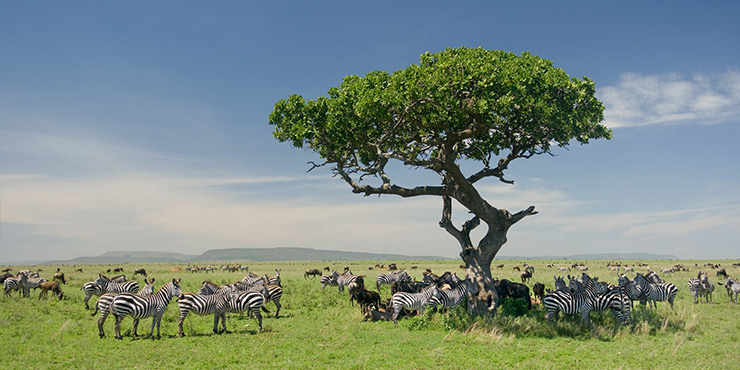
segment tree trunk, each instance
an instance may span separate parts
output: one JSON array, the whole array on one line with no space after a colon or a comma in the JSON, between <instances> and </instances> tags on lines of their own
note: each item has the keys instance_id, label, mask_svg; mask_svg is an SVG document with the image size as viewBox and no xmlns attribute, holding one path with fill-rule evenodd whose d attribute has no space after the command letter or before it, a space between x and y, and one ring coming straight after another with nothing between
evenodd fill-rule
<instances>
[{"instance_id":1,"label":"tree trunk","mask_svg":"<svg viewBox=\"0 0 740 370\"><path fill-rule=\"evenodd\" d=\"M485 316L491 316L495 315L498 305L499 298L494 288L494 280L490 269L492 261L496 254L503 244L505 240L505 231L498 230L498 232L489 229L489 233L481 242L478 248L466 248L460 255L466 266L467 279L471 279L477 292L472 292L468 294L468 310L471 314ZM492 233L499 235L492 235Z\"/></svg>"}]
</instances>

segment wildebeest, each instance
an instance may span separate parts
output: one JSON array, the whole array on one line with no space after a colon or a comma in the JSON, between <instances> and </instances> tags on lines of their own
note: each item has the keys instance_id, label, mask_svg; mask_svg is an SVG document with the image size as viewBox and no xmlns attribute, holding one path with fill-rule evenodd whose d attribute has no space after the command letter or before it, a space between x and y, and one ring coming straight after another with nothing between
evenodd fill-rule
<instances>
[{"instance_id":1,"label":"wildebeest","mask_svg":"<svg viewBox=\"0 0 740 370\"><path fill-rule=\"evenodd\" d=\"M727 272L726 272L725 268L721 268L716 271L716 274L718 278L723 277L726 279L728 278Z\"/></svg>"},{"instance_id":2,"label":"wildebeest","mask_svg":"<svg viewBox=\"0 0 740 370\"><path fill-rule=\"evenodd\" d=\"M539 282L536 282L533 287L532 290L535 298L539 300L541 302L544 296L545 288L544 284Z\"/></svg>"},{"instance_id":3,"label":"wildebeest","mask_svg":"<svg viewBox=\"0 0 740 370\"><path fill-rule=\"evenodd\" d=\"M366 312L364 316L362 321L390 321L392 320L392 314L384 311L374 309L370 309L370 310Z\"/></svg>"},{"instance_id":4,"label":"wildebeest","mask_svg":"<svg viewBox=\"0 0 740 370\"><path fill-rule=\"evenodd\" d=\"M323 270L327 271L331 271L330 267L328 266L327 266L323 268L325 269Z\"/></svg>"},{"instance_id":5,"label":"wildebeest","mask_svg":"<svg viewBox=\"0 0 740 370\"><path fill-rule=\"evenodd\" d=\"M520 273L520 277L522 281L522 283L527 283L532 276L532 274L531 270L525 269L525 271L523 271Z\"/></svg>"},{"instance_id":6,"label":"wildebeest","mask_svg":"<svg viewBox=\"0 0 740 370\"><path fill-rule=\"evenodd\" d=\"M133 276L139 275L143 275L146 279L147 275L147 273L145 269L143 268L139 268L141 269L135 269Z\"/></svg>"},{"instance_id":7,"label":"wildebeest","mask_svg":"<svg viewBox=\"0 0 740 370\"><path fill-rule=\"evenodd\" d=\"M316 269L307 269L304 273L304 279L308 279L306 278L311 275L312 279L316 277L314 276L321 276L322 274L320 270Z\"/></svg>"},{"instance_id":8,"label":"wildebeest","mask_svg":"<svg viewBox=\"0 0 740 370\"><path fill-rule=\"evenodd\" d=\"M118 268L114 268L113 271L114 273L123 272L124 272L124 269L121 267L116 267Z\"/></svg>"},{"instance_id":9,"label":"wildebeest","mask_svg":"<svg viewBox=\"0 0 740 370\"><path fill-rule=\"evenodd\" d=\"M420 281L400 281L398 282L394 282L391 286L391 295L396 294L394 293L400 292L417 293L422 291L428 284Z\"/></svg>"},{"instance_id":10,"label":"wildebeest","mask_svg":"<svg viewBox=\"0 0 740 370\"><path fill-rule=\"evenodd\" d=\"M377 310L380 306L380 297L379 293L360 288L352 292L352 297L360 306L363 313L369 310L373 305Z\"/></svg>"},{"instance_id":11,"label":"wildebeest","mask_svg":"<svg viewBox=\"0 0 740 370\"><path fill-rule=\"evenodd\" d=\"M77 267L76 272L83 273L83 269L82 268L78 268Z\"/></svg>"},{"instance_id":12,"label":"wildebeest","mask_svg":"<svg viewBox=\"0 0 740 370\"><path fill-rule=\"evenodd\" d=\"M58 272L53 275L53 280L56 281L58 280L62 282L62 284L66 284L66 281L65 276L63 272Z\"/></svg>"},{"instance_id":13,"label":"wildebeest","mask_svg":"<svg viewBox=\"0 0 740 370\"><path fill-rule=\"evenodd\" d=\"M531 303L529 289L525 284L518 283L512 282L506 279L494 281L494 288L500 300L501 300L507 297L518 298L522 298L526 300L528 305L528 308L531 309Z\"/></svg>"},{"instance_id":14,"label":"wildebeest","mask_svg":"<svg viewBox=\"0 0 740 370\"><path fill-rule=\"evenodd\" d=\"M7 272L2 275L0 275L0 284L3 284L4 282L7 278L16 276L8 272Z\"/></svg>"},{"instance_id":15,"label":"wildebeest","mask_svg":"<svg viewBox=\"0 0 740 370\"><path fill-rule=\"evenodd\" d=\"M44 281L39 286L41 290L39 296L39 300L46 295L48 291L52 291L57 297L60 301L63 297L63 293L59 285L56 281Z\"/></svg>"}]
</instances>

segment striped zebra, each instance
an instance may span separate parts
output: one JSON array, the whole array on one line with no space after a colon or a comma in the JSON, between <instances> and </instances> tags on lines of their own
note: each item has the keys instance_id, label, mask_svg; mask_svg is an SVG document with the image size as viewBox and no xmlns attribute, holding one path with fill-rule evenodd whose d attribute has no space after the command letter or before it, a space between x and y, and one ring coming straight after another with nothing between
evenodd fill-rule
<instances>
[{"instance_id":1,"label":"striped zebra","mask_svg":"<svg viewBox=\"0 0 740 370\"><path fill-rule=\"evenodd\" d=\"M280 272L282 270L278 269L275 269L276 275L273 277L269 277L268 280L267 284L276 285L282 287L281 283Z\"/></svg>"},{"instance_id":2,"label":"striped zebra","mask_svg":"<svg viewBox=\"0 0 740 370\"><path fill-rule=\"evenodd\" d=\"M218 324L223 315L226 310L228 296L233 293L233 289L225 287L211 294L183 293L179 295L178 303L178 307L180 311L180 316L178 322L178 337L184 337L183 323L188 314L192 312L198 315L214 315L213 334L219 334L226 330L225 323L225 319L222 323L222 328L220 332L218 330Z\"/></svg>"},{"instance_id":3,"label":"striped zebra","mask_svg":"<svg viewBox=\"0 0 740 370\"><path fill-rule=\"evenodd\" d=\"M700 270L696 278L689 279L688 284L688 288L693 298L695 304L699 302L701 297L704 293L704 287L701 282L702 277L707 274Z\"/></svg>"},{"instance_id":4,"label":"striped zebra","mask_svg":"<svg viewBox=\"0 0 740 370\"><path fill-rule=\"evenodd\" d=\"M643 290L643 298L648 299L648 307L652 303L653 308L657 308L657 301L668 301L670 305L671 309L673 309L673 302L677 294L678 290L674 284L670 283L655 284L648 281L644 276L637 272L634 282L639 289Z\"/></svg>"},{"instance_id":5,"label":"striped zebra","mask_svg":"<svg viewBox=\"0 0 740 370\"><path fill-rule=\"evenodd\" d=\"M110 312L110 306L113 300L118 294L112 293L103 293L97 301L95 305L95 310L90 316L95 316L99 309L100 315L98 322L99 336L104 339L105 335L103 326ZM142 297L151 296L154 291L154 277L150 281L145 280L145 286L136 294Z\"/></svg>"},{"instance_id":6,"label":"striped zebra","mask_svg":"<svg viewBox=\"0 0 740 370\"><path fill-rule=\"evenodd\" d=\"M570 290L557 290L544 295L543 300L543 304L547 311L547 319L550 323L554 317L555 319L560 311L566 314L581 314L581 319L584 323L589 321L589 314L593 307L593 302L596 298L597 294L601 292L601 288L596 285L594 280L584 273L583 275L584 281L579 283L573 276L570 280Z\"/></svg>"},{"instance_id":7,"label":"striped zebra","mask_svg":"<svg viewBox=\"0 0 740 370\"><path fill-rule=\"evenodd\" d=\"M647 300L644 296L644 291L635 283L629 279L626 275L623 274L619 276L617 290L622 293L626 294L630 301L638 301L639 299L641 305L646 305Z\"/></svg>"},{"instance_id":8,"label":"striped zebra","mask_svg":"<svg viewBox=\"0 0 740 370\"><path fill-rule=\"evenodd\" d=\"M701 283L703 287L703 294L708 304L711 300L713 303L712 294L715 288L715 286L709 279L707 274L704 274L700 282L702 282Z\"/></svg>"},{"instance_id":9,"label":"striped zebra","mask_svg":"<svg viewBox=\"0 0 740 370\"><path fill-rule=\"evenodd\" d=\"M600 311L611 310L616 319L620 321L622 325L628 325L631 320L631 312L632 302L629 296L625 293L621 292L620 288L612 285L604 282L600 282L603 286L603 292L598 294L597 295L592 303L592 311Z\"/></svg>"},{"instance_id":10,"label":"striped zebra","mask_svg":"<svg viewBox=\"0 0 740 370\"><path fill-rule=\"evenodd\" d=\"M100 286L103 292L108 293L114 293L118 294L123 293L134 293L139 291L139 286L138 282L134 280L121 282L114 282L109 278L103 275L99 275L97 279L96 279L94 283Z\"/></svg>"},{"instance_id":11,"label":"striped zebra","mask_svg":"<svg viewBox=\"0 0 740 370\"><path fill-rule=\"evenodd\" d=\"M168 306L172 298L178 296L182 293L180 285L180 280L173 279L166 284L155 294L151 296L143 297L129 293L122 293L115 297L111 303L111 311L116 319L115 326L115 339L123 339L120 330L121 323L126 316L130 316L134 319L132 336L136 337L139 320L143 318L152 317L152 324L150 334L151 338L156 324L157 330L157 338L160 339L160 329L161 319Z\"/></svg>"},{"instance_id":12,"label":"striped zebra","mask_svg":"<svg viewBox=\"0 0 740 370\"><path fill-rule=\"evenodd\" d=\"M21 284L23 291L23 297L30 297L30 290L38 288L44 282L48 281L47 279L39 277L37 272L33 274L29 274L31 275L21 274L20 279Z\"/></svg>"},{"instance_id":13,"label":"striped zebra","mask_svg":"<svg viewBox=\"0 0 740 370\"><path fill-rule=\"evenodd\" d=\"M337 282L333 275L325 275L321 276L320 282L322 285L322 289L325 289L326 286L338 286Z\"/></svg>"},{"instance_id":14,"label":"striped zebra","mask_svg":"<svg viewBox=\"0 0 740 370\"><path fill-rule=\"evenodd\" d=\"M438 296L431 297L427 305L430 309L438 307L447 308L453 308L459 305L469 290L473 294L477 294L475 286L469 278L459 283L455 288L448 290L440 290Z\"/></svg>"},{"instance_id":15,"label":"striped zebra","mask_svg":"<svg viewBox=\"0 0 740 370\"><path fill-rule=\"evenodd\" d=\"M391 272L386 274L381 274L377 276L376 280L376 284L378 292L380 292L381 286L384 284L391 285L396 282L403 282L412 280L411 276L404 270L401 271L396 273Z\"/></svg>"},{"instance_id":16,"label":"striped zebra","mask_svg":"<svg viewBox=\"0 0 740 370\"><path fill-rule=\"evenodd\" d=\"M221 316L225 323L226 313L234 313L249 312L250 316L253 316L257 318L259 326L259 331L262 331L262 317L260 311L261 310L267 313L270 313L265 307L265 296L269 294L266 287L262 286L259 291L247 291L230 295L227 300L227 309Z\"/></svg>"},{"instance_id":17,"label":"striped zebra","mask_svg":"<svg viewBox=\"0 0 740 370\"><path fill-rule=\"evenodd\" d=\"M281 286L277 285L270 284L263 286L266 288L266 292L263 292L266 302L271 301L275 304L276 308L275 318L279 318L279 312L282 306L280 302L281 298L283 294L283 290Z\"/></svg>"},{"instance_id":18,"label":"striped zebra","mask_svg":"<svg viewBox=\"0 0 740 370\"><path fill-rule=\"evenodd\" d=\"M335 269L332 274L332 278L336 281L339 291L342 292L344 291L344 287L357 280L358 276L354 275L350 270L348 270L342 274L338 274Z\"/></svg>"},{"instance_id":19,"label":"striped zebra","mask_svg":"<svg viewBox=\"0 0 740 370\"><path fill-rule=\"evenodd\" d=\"M392 319L395 325L397 325L397 320L402 309L419 311L419 314L423 314L426 307L430 300L435 297L439 297L440 292L436 285L432 285L419 293L415 293L399 292L394 294L391 299L391 305L393 308L393 312Z\"/></svg>"},{"instance_id":20,"label":"striped zebra","mask_svg":"<svg viewBox=\"0 0 740 370\"><path fill-rule=\"evenodd\" d=\"M4 292L6 296L11 297L12 295L12 291L16 290L19 291L19 296L22 297L23 293L22 284L21 277L20 279L21 273L16 276L12 276L7 278L4 282Z\"/></svg>"},{"instance_id":21,"label":"striped zebra","mask_svg":"<svg viewBox=\"0 0 740 370\"><path fill-rule=\"evenodd\" d=\"M724 285L727 291L729 297L731 301L737 303L738 301L738 295L740 292L740 283L736 278L727 277ZM721 282L718 284L722 284Z\"/></svg>"},{"instance_id":22,"label":"striped zebra","mask_svg":"<svg viewBox=\"0 0 740 370\"><path fill-rule=\"evenodd\" d=\"M101 286L96 284L95 281L91 281L84 284L81 289L84 291L85 295L84 301L85 305L85 309L89 309L88 301L93 295L100 296L105 293L105 292Z\"/></svg>"},{"instance_id":23,"label":"striped zebra","mask_svg":"<svg viewBox=\"0 0 740 370\"><path fill-rule=\"evenodd\" d=\"M208 295L215 294L221 287L212 282L208 280L205 281L204 280L201 287L196 294L204 295Z\"/></svg>"},{"instance_id":24,"label":"striped zebra","mask_svg":"<svg viewBox=\"0 0 740 370\"><path fill-rule=\"evenodd\" d=\"M246 290L250 289L255 286L259 285L263 285L269 283L269 278L267 275L259 276L254 275L250 273L249 275L244 277L241 281L243 288L238 290Z\"/></svg>"},{"instance_id":25,"label":"striped zebra","mask_svg":"<svg viewBox=\"0 0 740 370\"><path fill-rule=\"evenodd\" d=\"M653 271L649 271L648 273L643 276L650 282L656 284L661 284L666 282L661 278Z\"/></svg>"}]
</instances>

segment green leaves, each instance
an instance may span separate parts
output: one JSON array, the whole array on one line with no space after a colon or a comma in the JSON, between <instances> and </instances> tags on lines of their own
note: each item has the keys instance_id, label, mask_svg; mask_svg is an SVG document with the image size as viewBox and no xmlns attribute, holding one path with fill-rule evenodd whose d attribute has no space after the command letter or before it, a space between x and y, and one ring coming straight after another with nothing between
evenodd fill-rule
<instances>
[{"instance_id":1,"label":"green leaves","mask_svg":"<svg viewBox=\"0 0 740 370\"><path fill-rule=\"evenodd\" d=\"M595 98L595 84L589 79L570 78L562 69L554 68L551 61L525 53L518 55L503 51L464 47L421 55L419 64L391 73L376 71L362 77L353 75L345 77L339 86L330 88L327 95L310 101L296 94L276 103L268 122L275 127L274 136L281 141L288 141L298 148L307 146L318 153L329 163L341 163L348 169L361 171L376 165L383 156L416 163L433 158L446 161L462 159L482 160L506 152L513 152L522 157L550 152L550 145L567 146L572 139L585 144L592 139L611 138L611 131L598 123L603 120L603 104ZM454 148L451 158L441 156Z\"/></svg>"}]
</instances>

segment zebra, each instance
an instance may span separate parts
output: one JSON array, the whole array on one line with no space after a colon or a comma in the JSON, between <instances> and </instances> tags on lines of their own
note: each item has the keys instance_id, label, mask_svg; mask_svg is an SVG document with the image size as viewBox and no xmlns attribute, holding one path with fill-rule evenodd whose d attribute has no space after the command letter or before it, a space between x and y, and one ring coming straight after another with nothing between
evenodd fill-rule
<instances>
[{"instance_id":1,"label":"zebra","mask_svg":"<svg viewBox=\"0 0 740 370\"><path fill-rule=\"evenodd\" d=\"M224 331L225 329L225 325L226 313L238 313L248 311L250 315L257 318L260 332L262 331L262 317L260 311L260 309L269 314L269 311L264 307L265 303L265 296L269 294L265 286L261 286L259 291L246 291L239 293L233 293L228 296L226 310L221 316L222 320L224 320Z\"/></svg>"},{"instance_id":2,"label":"zebra","mask_svg":"<svg viewBox=\"0 0 740 370\"><path fill-rule=\"evenodd\" d=\"M648 281L644 276L637 272L634 282L638 288L643 290L643 298L647 299L649 303L652 303L653 308L657 308L657 301L668 301L670 305L671 309L673 309L673 302L677 294L678 290L674 284L670 283L655 284Z\"/></svg>"},{"instance_id":3,"label":"zebra","mask_svg":"<svg viewBox=\"0 0 740 370\"><path fill-rule=\"evenodd\" d=\"M413 293L399 292L394 294L391 299L391 305L393 308L392 320L397 327L397 319L402 309L413 310L419 311L419 314L423 314L425 308L432 297L439 297L440 292L436 285L432 285L419 293Z\"/></svg>"},{"instance_id":4,"label":"zebra","mask_svg":"<svg viewBox=\"0 0 740 370\"><path fill-rule=\"evenodd\" d=\"M429 309L440 306L444 308L453 308L459 305L469 290L473 295L477 294L475 286L470 279L465 279L454 288L449 290L440 290L438 296L431 297L428 303Z\"/></svg>"},{"instance_id":5,"label":"zebra","mask_svg":"<svg viewBox=\"0 0 740 370\"><path fill-rule=\"evenodd\" d=\"M715 288L715 286L709 279L707 274L704 274L700 280L701 283L703 288L703 293L706 299L707 304L708 302L713 301L712 297L712 294Z\"/></svg>"},{"instance_id":6,"label":"zebra","mask_svg":"<svg viewBox=\"0 0 740 370\"><path fill-rule=\"evenodd\" d=\"M282 287L278 285L268 284L268 285L261 286L265 288L264 291L258 287L252 288L252 291L262 292L265 298L265 305L268 301L272 301L276 307L275 319L279 317L279 312L282 306L280 302L283 292Z\"/></svg>"},{"instance_id":7,"label":"zebra","mask_svg":"<svg viewBox=\"0 0 740 370\"><path fill-rule=\"evenodd\" d=\"M88 301L93 295L100 296L105 293L105 292L101 286L96 284L95 281L91 281L84 284L81 289L84 291L85 295L84 301L86 310L89 309Z\"/></svg>"},{"instance_id":8,"label":"zebra","mask_svg":"<svg viewBox=\"0 0 740 370\"><path fill-rule=\"evenodd\" d=\"M324 290L327 285L332 286L338 286L337 282L333 275L322 275L320 281L322 285L322 290L323 288Z\"/></svg>"},{"instance_id":9,"label":"zebra","mask_svg":"<svg viewBox=\"0 0 740 370\"><path fill-rule=\"evenodd\" d=\"M12 295L12 291L17 290L19 291L19 296L23 296L22 282L20 276L23 274L19 274L16 276L12 276L7 278L4 282L4 292L6 296L11 297Z\"/></svg>"},{"instance_id":10,"label":"zebra","mask_svg":"<svg viewBox=\"0 0 740 370\"><path fill-rule=\"evenodd\" d=\"M204 280L201 287L196 294L204 295L208 295L215 294L221 287L212 282L208 280L205 281Z\"/></svg>"},{"instance_id":11,"label":"zebra","mask_svg":"<svg viewBox=\"0 0 740 370\"><path fill-rule=\"evenodd\" d=\"M648 273L643 276L650 282L656 284L661 284L666 282L661 278L653 271L649 271Z\"/></svg>"},{"instance_id":12,"label":"zebra","mask_svg":"<svg viewBox=\"0 0 740 370\"><path fill-rule=\"evenodd\" d=\"M110 306L113 300L118 295L114 293L103 293L97 301L95 305L95 310L90 316L95 316L99 309L100 312L100 316L98 320L99 336L104 339L105 335L103 326L110 312ZM150 281L145 280L145 286L136 294L142 297L151 296L154 291L154 277Z\"/></svg>"},{"instance_id":13,"label":"zebra","mask_svg":"<svg viewBox=\"0 0 740 370\"><path fill-rule=\"evenodd\" d=\"M544 295L543 300L543 304L547 311L547 318L548 322L557 317L558 313L562 312L566 314L581 314L581 319L584 323L588 322L589 316L595 297L599 293L601 288L595 285L593 280L584 273L583 275L584 281L580 284L574 277L570 278L570 290L557 290Z\"/></svg>"},{"instance_id":14,"label":"zebra","mask_svg":"<svg viewBox=\"0 0 740 370\"><path fill-rule=\"evenodd\" d=\"M736 278L727 277L724 285L727 291L729 297L731 301L737 303L738 301L738 293L740 293L740 283ZM720 281L719 284L723 284ZM733 298L734 295L734 300Z\"/></svg>"},{"instance_id":15,"label":"zebra","mask_svg":"<svg viewBox=\"0 0 740 370\"><path fill-rule=\"evenodd\" d=\"M178 303L178 307L180 311L180 316L178 322L178 337L184 337L183 323L188 313L192 312L198 315L207 315L214 314L213 334L219 334L225 331L225 319L222 323L222 328L220 332L218 330L218 323L226 309L228 296L232 293L233 289L225 287L211 294L183 293L179 295Z\"/></svg>"},{"instance_id":16,"label":"zebra","mask_svg":"<svg viewBox=\"0 0 740 370\"><path fill-rule=\"evenodd\" d=\"M378 292L380 292L381 285L385 284L390 285L396 282L411 281L412 279L410 275L405 271L407 270L403 270L397 273L391 273L377 275L376 282Z\"/></svg>"},{"instance_id":17,"label":"zebra","mask_svg":"<svg viewBox=\"0 0 740 370\"><path fill-rule=\"evenodd\" d=\"M629 296L625 293L621 291L619 287L609 287L610 284L604 282L600 282L603 286L602 288L603 292L596 295L595 299L592 303L592 311L604 311L610 308L616 319L620 321L622 325L628 325L631 320L631 310L632 302Z\"/></svg>"},{"instance_id":18,"label":"zebra","mask_svg":"<svg viewBox=\"0 0 740 370\"><path fill-rule=\"evenodd\" d=\"M157 330L157 339L160 339L160 329L161 319L168 306L172 298L181 294L180 280L173 279L166 284L155 294L151 296L143 297L129 293L122 293L115 297L111 303L111 311L116 318L115 327L115 338L120 340L122 337L120 330L121 323L125 317L130 315L134 319L132 336L137 338L137 329L139 320L143 318L152 317L152 324L150 334L151 338L156 324Z\"/></svg>"},{"instance_id":19,"label":"zebra","mask_svg":"<svg viewBox=\"0 0 740 370\"><path fill-rule=\"evenodd\" d=\"M120 283L113 282L110 278L99 274L98 279L96 279L94 283L98 285L102 288L103 292L110 293L133 293L139 291L139 284L135 280L127 281Z\"/></svg>"},{"instance_id":20,"label":"zebra","mask_svg":"<svg viewBox=\"0 0 740 370\"><path fill-rule=\"evenodd\" d=\"M269 277L266 275L258 277L250 273L249 275L244 277L241 281L244 285L241 285L245 288L237 290L247 290L255 286L259 285L263 285L269 283Z\"/></svg>"},{"instance_id":21,"label":"zebra","mask_svg":"<svg viewBox=\"0 0 740 370\"><path fill-rule=\"evenodd\" d=\"M20 274L20 280L23 291L23 297L30 297L30 290L33 289L39 288L40 284L49 280L39 277L37 273L33 273L29 275L25 274Z\"/></svg>"},{"instance_id":22,"label":"zebra","mask_svg":"<svg viewBox=\"0 0 740 370\"><path fill-rule=\"evenodd\" d=\"M345 271L342 275L338 274L335 269L332 274L333 279L337 282L337 285L340 292L344 292L344 286L348 285L353 282L357 280L358 276L354 275L350 270Z\"/></svg>"},{"instance_id":23,"label":"zebra","mask_svg":"<svg viewBox=\"0 0 740 370\"><path fill-rule=\"evenodd\" d=\"M276 276L268 278L267 284L276 285L282 287L281 283L280 272L282 270L278 269L275 269L276 275Z\"/></svg>"}]
</instances>

